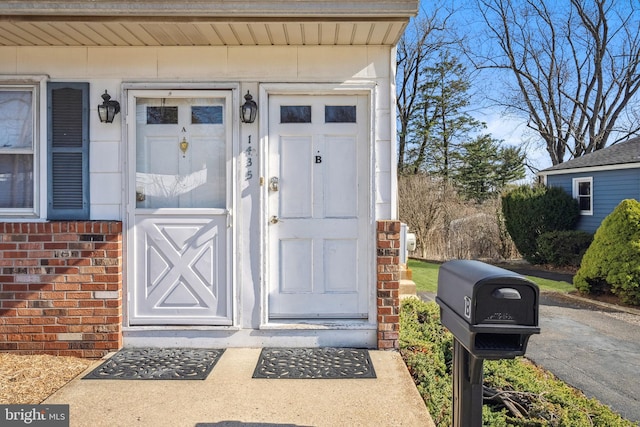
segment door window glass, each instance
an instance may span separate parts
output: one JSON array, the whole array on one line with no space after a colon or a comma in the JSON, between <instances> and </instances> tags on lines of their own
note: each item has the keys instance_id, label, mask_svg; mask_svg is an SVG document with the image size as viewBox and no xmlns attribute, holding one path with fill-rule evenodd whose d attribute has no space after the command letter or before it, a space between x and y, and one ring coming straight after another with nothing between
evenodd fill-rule
<instances>
[{"instance_id":1,"label":"door window glass","mask_svg":"<svg viewBox=\"0 0 640 427\"><path fill-rule=\"evenodd\" d=\"M136 207L150 209L165 208L226 208L227 167L226 156L227 139L226 127L222 124L226 99L222 98L176 98L167 100L154 98L137 98L136 155Z\"/></svg>"},{"instance_id":2,"label":"door window glass","mask_svg":"<svg viewBox=\"0 0 640 427\"><path fill-rule=\"evenodd\" d=\"M325 106L325 123L356 123L356 106Z\"/></svg>"},{"instance_id":3,"label":"door window glass","mask_svg":"<svg viewBox=\"0 0 640 427\"><path fill-rule=\"evenodd\" d=\"M146 108L147 118L146 124L178 124L178 107L172 106L161 106L159 107L149 106Z\"/></svg>"},{"instance_id":4,"label":"door window glass","mask_svg":"<svg viewBox=\"0 0 640 427\"><path fill-rule=\"evenodd\" d=\"M191 106L191 124L223 124L223 110L221 106Z\"/></svg>"},{"instance_id":5,"label":"door window glass","mask_svg":"<svg viewBox=\"0 0 640 427\"><path fill-rule=\"evenodd\" d=\"M287 123L311 123L311 106L280 106L280 123L284 124Z\"/></svg>"}]
</instances>

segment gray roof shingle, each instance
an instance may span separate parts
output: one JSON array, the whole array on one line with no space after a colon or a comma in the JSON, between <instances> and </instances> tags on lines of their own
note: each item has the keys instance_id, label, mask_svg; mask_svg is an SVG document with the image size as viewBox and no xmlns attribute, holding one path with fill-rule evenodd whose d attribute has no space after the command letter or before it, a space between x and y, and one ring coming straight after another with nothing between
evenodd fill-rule
<instances>
[{"instance_id":1,"label":"gray roof shingle","mask_svg":"<svg viewBox=\"0 0 640 427\"><path fill-rule=\"evenodd\" d=\"M640 163L640 136L627 141L616 144L605 148L559 164L543 170L539 173L583 168L609 166L634 163Z\"/></svg>"}]
</instances>

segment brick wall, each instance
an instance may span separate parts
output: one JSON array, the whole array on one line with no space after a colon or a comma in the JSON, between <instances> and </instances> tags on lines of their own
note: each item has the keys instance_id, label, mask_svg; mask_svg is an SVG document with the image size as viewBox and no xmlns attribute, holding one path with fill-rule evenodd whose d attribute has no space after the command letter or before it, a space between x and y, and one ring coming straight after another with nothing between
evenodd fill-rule
<instances>
[{"instance_id":1,"label":"brick wall","mask_svg":"<svg viewBox=\"0 0 640 427\"><path fill-rule=\"evenodd\" d=\"M377 226L377 302L378 349L397 349L399 336L399 317L400 249L400 221L378 221Z\"/></svg>"},{"instance_id":2,"label":"brick wall","mask_svg":"<svg viewBox=\"0 0 640 427\"><path fill-rule=\"evenodd\" d=\"M22 354L49 354L97 358L122 346L122 222L61 221L37 223L0 223L0 351L8 351Z\"/></svg>"}]
</instances>

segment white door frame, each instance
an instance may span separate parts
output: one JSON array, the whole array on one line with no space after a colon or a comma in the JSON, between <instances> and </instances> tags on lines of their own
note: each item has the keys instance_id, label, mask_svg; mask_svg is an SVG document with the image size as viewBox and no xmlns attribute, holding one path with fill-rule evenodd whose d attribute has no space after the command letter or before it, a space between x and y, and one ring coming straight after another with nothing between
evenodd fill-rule
<instances>
[{"instance_id":1,"label":"white door frame","mask_svg":"<svg viewBox=\"0 0 640 427\"><path fill-rule=\"evenodd\" d=\"M368 154L369 180L368 197L369 203L367 207L370 233L366 242L368 262L368 268L366 272L368 287L368 318L364 322L356 320L346 322L342 320L334 322L328 319L314 321L304 319L304 323L312 326L319 323L323 326L343 328L358 327L370 328L377 323L376 294L375 219L375 107L376 103L375 94L376 83L371 81L361 82L333 83L267 83L259 85L259 103L260 121L259 125L260 145L260 174L262 181L260 196L260 214L261 222L260 226L261 242L260 246L261 272L260 290L261 294L261 328L265 329L284 328L299 328L295 321L291 323L279 321L275 322L269 319L269 287L268 220L269 216L268 207L268 190L267 176L268 168L269 120L269 95L366 95L369 101L368 117L369 121L368 140Z\"/></svg>"},{"instance_id":2,"label":"white door frame","mask_svg":"<svg viewBox=\"0 0 640 427\"><path fill-rule=\"evenodd\" d=\"M136 273L134 260L135 254L134 248L135 236L133 229L135 223L136 191L135 177L136 173L135 155L136 147L136 121L135 100L136 96L154 97L164 94L169 97L172 92L179 91L183 94L191 90L196 96L198 91L231 91L231 104L226 118L231 121L230 130L231 145L227 147L228 155L230 181L227 186L227 202L230 231L227 244L227 272L232 326L239 324L238 293L239 285L236 280L239 276L235 260L238 234L235 215L238 202L236 194L239 180L237 164L239 153L239 118L238 114L240 102L240 84L233 83L123 83L121 90L121 112L123 116L122 141L123 170L122 174L123 202L123 239L125 243L123 250L125 265L123 281L123 298L127 299L123 311L123 328L130 329L130 316ZM132 328L157 329L167 329L166 326L137 326ZM222 326L213 326L209 328L229 328Z\"/></svg>"}]
</instances>

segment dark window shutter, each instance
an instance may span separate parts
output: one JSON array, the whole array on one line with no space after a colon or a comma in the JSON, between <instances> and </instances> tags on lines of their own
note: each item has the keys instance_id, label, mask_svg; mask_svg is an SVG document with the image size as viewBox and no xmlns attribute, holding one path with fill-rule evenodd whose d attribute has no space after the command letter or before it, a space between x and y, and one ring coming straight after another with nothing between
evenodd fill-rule
<instances>
[{"instance_id":1,"label":"dark window shutter","mask_svg":"<svg viewBox=\"0 0 640 427\"><path fill-rule=\"evenodd\" d=\"M47 152L48 158L48 219L89 219L89 83L62 83L56 82L48 84L47 94L48 120Z\"/></svg>"}]
</instances>

